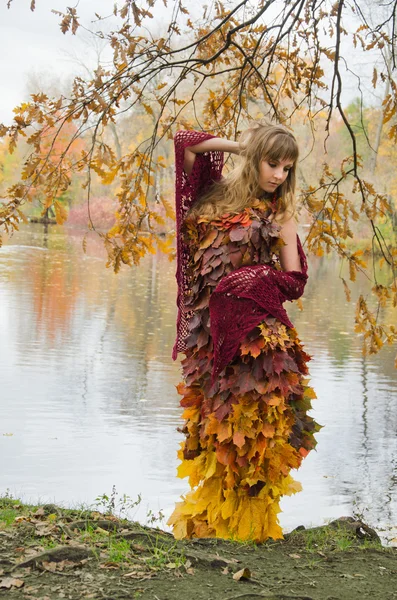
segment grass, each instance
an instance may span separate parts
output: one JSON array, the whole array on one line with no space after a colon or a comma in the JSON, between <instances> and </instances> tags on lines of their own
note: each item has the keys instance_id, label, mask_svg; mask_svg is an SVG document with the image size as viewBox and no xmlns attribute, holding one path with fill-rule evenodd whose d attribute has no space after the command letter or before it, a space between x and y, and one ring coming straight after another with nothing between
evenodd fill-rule
<instances>
[{"instance_id":1,"label":"grass","mask_svg":"<svg viewBox=\"0 0 397 600\"><path fill-rule=\"evenodd\" d=\"M159 534L148 536L143 545L134 543L121 537L119 531L123 526L130 527L132 523L121 516L115 517L115 513L122 515L142 501L139 495L137 502L125 495L120 496L113 487L112 492L109 496L105 494L97 498L95 505L91 510L86 505L72 509L64 509L56 507L51 511L52 505L41 504L48 509L49 514L38 517L50 526L55 525L73 528L73 521L86 521L85 527L80 531L74 530L76 540L92 549L98 560L121 565L128 565L138 558L143 561L147 568L157 570L177 569L186 564L186 558L184 552L178 549L175 541L171 543ZM7 491L0 499L0 528L8 528L13 525L17 516L35 517L36 512L40 505L27 505L16 499ZM63 533L52 535L40 536L33 526L33 530L26 532L25 543L39 545L45 550L50 550L56 547L61 543L67 543ZM97 508L101 508L101 518L108 520L110 516L119 527L113 531L106 531L95 524L99 514ZM147 516L151 525L164 519L162 511L156 514L149 510ZM135 527L141 527L136 522ZM138 556L135 552L138 546Z\"/></svg>"},{"instance_id":2,"label":"grass","mask_svg":"<svg viewBox=\"0 0 397 600\"><path fill-rule=\"evenodd\" d=\"M109 540L108 553L110 562L119 563L124 563L129 561L129 556L131 553L131 547L130 543L126 540L120 539L114 539L110 538Z\"/></svg>"},{"instance_id":3,"label":"grass","mask_svg":"<svg viewBox=\"0 0 397 600\"><path fill-rule=\"evenodd\" d=\"M32 536L32 541L37 544L41 545L44 549L45 550L50 550L58 546L59 544L53 539L49 537L44 537Z\"/></svg>"},{"instance_id":4,"label":"grass","mask_svg":"<svg viewBox=\"0 0 397 600\"><path fill-rule=\"evenodd\" d=\"M0 522L4 524L5 528L9 526L14 522L16 514L15 509L11 508L4 508L0 509Z\"/></svg>"},{"instance_id":5,"label":"grass","mask_svg":"<svg viewBox=\"0 0 397 600\"><path fill-rule=\"evenodd\" d=\"M351 549L363 548L367 549L379 548L379 541L367 539L360 540L350 531L345 526L327 526L323 527L301 531L293 531L289 538L294 545L299 545L304 550L310 553L345 552Z\"/></svg>"}]
</instances>

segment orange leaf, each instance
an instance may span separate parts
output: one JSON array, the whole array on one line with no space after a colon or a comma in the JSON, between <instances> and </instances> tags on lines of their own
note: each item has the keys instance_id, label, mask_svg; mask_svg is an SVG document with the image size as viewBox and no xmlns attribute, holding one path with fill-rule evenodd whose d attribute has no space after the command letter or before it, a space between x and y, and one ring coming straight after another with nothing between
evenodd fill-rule
<instances>
[{"instance_id":1,"label":"orange leaf","mask_svg":"<svg viewBox=\"0 0 397 600\"><path fill-rule=\"evenodd\" d=\"M271 438L273 437L275 433L275 426L268 423L264 423L263 427L261 431L263 435L267 438Z\"/></svg>"},{"instance_id":2,"label":"orange leaf","mask_svg":"<svg viewBox=\"0 0 397 600\"><path fill-rule=\"evenodd\" d=\"M241 448L244 446L245 442L245 438L244 434L240 431L236 431L233 436L233 441L235 445L239 448Z\"/></svg>"}]
</instances>

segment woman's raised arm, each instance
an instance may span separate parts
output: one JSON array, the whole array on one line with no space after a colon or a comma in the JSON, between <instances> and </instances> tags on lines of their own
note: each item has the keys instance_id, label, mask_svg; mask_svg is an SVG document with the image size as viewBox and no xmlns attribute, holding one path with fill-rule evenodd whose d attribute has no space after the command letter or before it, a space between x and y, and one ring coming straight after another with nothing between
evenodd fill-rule
<instances>
[{"instance_id":1,"label":"woman's raised arm","mask_svg":"<svg viewBox=\"0 0 397 600\"><path fill-rule=\"evenodd\" d=\"M285 244L280 250L280 263L283 271L297 271L301 272L302 270L297 244L297 225L295 220L293 217L281 225L281 236Z\"/></svg>"},{"instance_id":2,"label":"woman's raised arm","mask_svg":"<svg viewBox=\"0 0 397 600\"><path fill-rule=\"evenodd\" d=\"M227 152L237 154L240 152L240 146L238 142L219 138L211 138L196 145L185 148L184 153L184 169L187 174L190 175L192 171L196 154L200 154L212 151Z\"/></svg>"}]
</instances>

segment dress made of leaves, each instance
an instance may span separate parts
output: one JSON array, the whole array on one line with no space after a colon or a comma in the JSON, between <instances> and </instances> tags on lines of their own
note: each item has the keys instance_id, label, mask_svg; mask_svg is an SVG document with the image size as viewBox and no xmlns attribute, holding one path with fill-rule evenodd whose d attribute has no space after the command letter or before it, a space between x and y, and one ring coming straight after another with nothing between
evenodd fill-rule
<instances>
[{"instance_id":1,"label":"dress made of leaves","mask_svg":"<svg viewBox=\"0 0 397 600\"><path fill-rule=\"evenodd\" d=\"M315 445L314 433L320 428L308 413L315 394L308 385L306 364L310 358L304 351L293 326L281 310L283 301L289 293L282 294L282 282L300 284L292 272L290 280L283 279L278 254L283 242L280 237L280 227L272 219L275 208L270 201L255 200L239 214L227 214L215 219L187 219L180 231L180 244L189 251L179 263L184 280L183 308L184 336L179 340L186 358L182 360L183 381L176 387L182 398L185 440L180 444L178 477L188 477L191 489L176 507L169 521L176 538L213 537L261 542L270 537L274 539L283 537L278 521L280 497L300 491L301 487L290 475L290 470L299 467L302 460ZM270 306L255 304L255 286L247 293L250 276L257 283L263 281L262 292L273 291L277 276L281 277L281 296ZM234 335L236 323L255 323L239 339ZM227 309L222 313L220 304L231 299L234 310L232 315ZM228 342L227 322L232 333ZM303 253L298 240L298 245L302 263ZM239 313L239 306L247 314Z\"/></svg>"}]
</instances>

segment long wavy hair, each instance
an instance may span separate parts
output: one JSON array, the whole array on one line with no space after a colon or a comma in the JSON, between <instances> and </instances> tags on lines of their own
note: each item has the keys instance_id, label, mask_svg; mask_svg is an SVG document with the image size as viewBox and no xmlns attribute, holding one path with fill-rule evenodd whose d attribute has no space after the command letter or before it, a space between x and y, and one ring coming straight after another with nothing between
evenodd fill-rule
<instances>
[{"instance_id":1,"label":"long wavy hair","mask_svg":"<svg viewBox=\"0 0 397 600\"><path fill-rule=\"evenodd\" d=\"M259 168L262 160L273 162L289 161L294 164L289 170L286 180L276 190L277 204L276 220L281 222L293 216L295 212L296 167L299 152L296 140L292 133L283 126L259 121L241 134L239 141L241 148L237 166L218 182L214 182L208 190L195 203L188 213L187 218L195 218L202 217L215 218L227 213L239 213L256 198L267 197L271 196L262 190L259 185Z\"/></svg>"}]
</instances>

